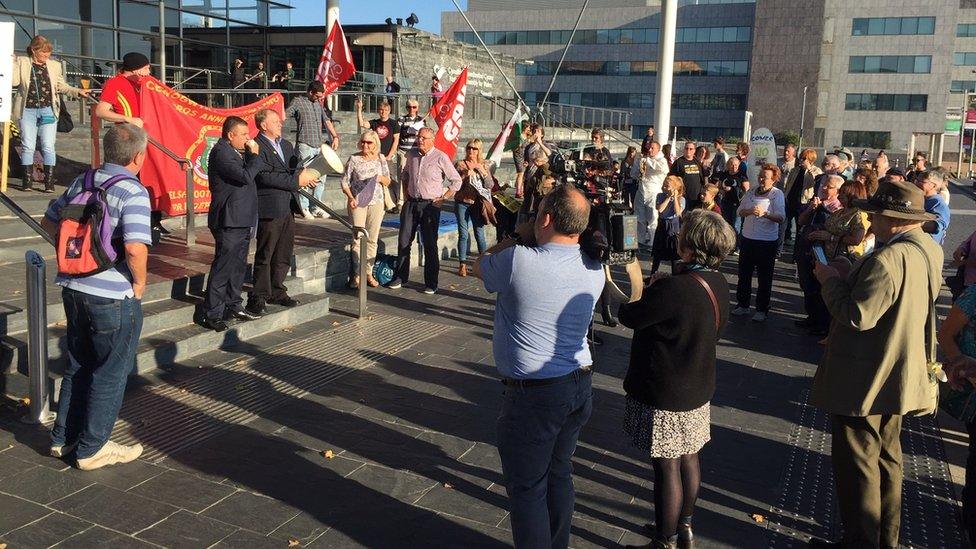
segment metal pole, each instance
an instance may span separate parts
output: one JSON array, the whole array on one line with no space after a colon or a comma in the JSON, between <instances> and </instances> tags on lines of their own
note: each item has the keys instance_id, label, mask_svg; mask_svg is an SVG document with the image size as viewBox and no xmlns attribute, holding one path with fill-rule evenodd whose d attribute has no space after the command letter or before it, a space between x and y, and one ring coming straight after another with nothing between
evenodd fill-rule
<instances>
[{"instance_id":1,"label":"metal pole","mask_svg":"<svg viewBox=\"0 0 976 549\"><path fill-rule=\"evenodd\" d=\"M361 319L365 317L367 305L367 280L368 276L367 265L367 255L368 235L364 228L359 231L353 231L354 237L357 232L361 232L360 237L360 266L358 295L359 303L358 318Z\"/></svg>"},{"instance_id":2,"label":"metal pole","mask_svg":"<svg viewBox=\"0 0 976 549\"><path fill-rule=\"evenodd\" d=\"M585 0L570 35L569 39L563 51L559 61L551 79L546 92L540 105L544 109L553 86L570 47L576 32L590 0Z\"/></svg>"},{"instance_id":3,"label":"metal pole","mask_svg":"<svg viewBox=\"0 0 976 549\"><path fill-rule=\"evenodd\" d=\"M662 145L666 144L669 137L673 76L674 54L676 34L677 0L661 0L661 22L659 38L659 64L656 91L655 127L665 139Z\"/></svg>"},{"instance_id":4,"label":"metal pole","mask_svg":"<svg viewBox=\"0 0 976 549\"><path fill-rule=\"evenodd\" d=\"M964 99L961 112L961 123L959 133L959 141L957 167L957 171L956 175L957 179L961 177L961 169L963 160L964 146L964 137L968 111L970 93L967 89L964 94Z\"/></svg>"},{"instance_id":5,"label":"metal pole","mask_svg":"<svg viewBox=\"0 0 976 549\"><path fill-rule=\"evenodd\" d=\"M165 26L165 0L159 0L159 34L160 42L159 53L160 79L165 85L167 75L166 58L165 47L166 49Z\"/></svg>"},{"instance_id":6,"label":"metal pole","mask_svg":"<svg viewBox=\"0 0 976 549\"><path fill-rule=\"evenodd\" d=\"M327 0L326 5L326 19L327 23L326 28L326 37L330 33L334 24L339 18L339 0Z\"/></svg>"},{"instance_id":7,"label":"metal pole","mask_svg":"<svg viewBox=\"0 0 976 549\"><path fill-rule=\"evenodd\" d=\"M512 90L520 104L524 106L527 112L532 112L523 99L509 77L501 68L494 55L483 40L480 34L475 28L456 0L451 0L462 17L474 33L479 42L488 54L491 60L508 85Z\"/></svg>"},{"instance_id":8,"label":"metal pole","mask_svg":"<svg viewBox=\"0 0 976 549\"><path fill-rule=\"evenodd\" d=\"M49 384L48 371L46 289L46 272L44 260L40 254L32 250L26 253L25 257L27 268L26 276L27 290L29 402L28 417L24 420L28 423L37 424L51 421L53 415L50 411L48 390Z\"/></svg>"},{"instance_id":9,"label":"metal pole","mask_svg":"<svg viewBox=\"0 0 976 549\"><path fill-rule=\"evenodd\" d=\"M184 164L186 179L186 208L185 231L185 240L188 247L195 245L195 215L194 192L194 183L192 166L188 163Z\"/></svg>"},{"instance_id":10,"label":"metal pole","mask_svg":"<svg viewBox=\"0 0 976 549\"><path fill-rule=\"evenodd\" d=\"M968 175L971 176L973 169L973 156L971 153L969 157ZM976 128L973 128L971 136L971 144L976 142ZM933 160L932 154L930 150L929 156L930 162Z\"/></svg>"},{"instance_id":11,"label":"metal pole","mask_svg":"<svg viewBox=\"0 0 976 549\"><path fill-rule=\"evenodd\" d=\"M803 95L801 111L801 117L799 131L799 143L796 150L801 150L803 141L804 131L805 112L807 97L808 86L804 86L803 91Z\"/></svg>"}]
</instances>

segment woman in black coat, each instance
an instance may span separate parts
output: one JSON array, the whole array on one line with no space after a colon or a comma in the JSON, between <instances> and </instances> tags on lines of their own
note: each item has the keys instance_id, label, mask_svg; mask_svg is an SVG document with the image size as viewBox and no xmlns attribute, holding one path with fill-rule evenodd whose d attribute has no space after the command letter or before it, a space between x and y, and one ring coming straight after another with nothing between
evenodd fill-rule
<instances>
[{"instance_id":1,"label":"woman in black coat","mask_svg":"<svg viewBox=\"0 0 976 549\"><path fill-rule=\"evenodd\" d=\"M735 245L735 233L719 214L704 210L692 210L683 215L678 241L681 266L673 276L653 274L639 301L622 305L619 312L620 323L634 330L629 368L624 383L627 399L624 429L635 446L649 453L654 471L654 501L656 532L654 540L644 547L664 549L689 545L692 539L691 518L700 485L699 451L709 439L709 403L715 388L716 343L728 318L729 288L724 276L716 270Z\"/></svg>"}]
</instances>

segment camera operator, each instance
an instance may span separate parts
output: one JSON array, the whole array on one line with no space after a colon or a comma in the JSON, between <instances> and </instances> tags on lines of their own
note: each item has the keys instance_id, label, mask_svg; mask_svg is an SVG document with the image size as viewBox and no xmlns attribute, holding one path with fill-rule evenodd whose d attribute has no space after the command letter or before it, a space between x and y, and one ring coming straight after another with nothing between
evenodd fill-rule
<instances>
[{"instance_id":1,"label":"camera operator","mask_svg":"<svg viewBox=\"0 0 976 549\"><path fill-rule=\"evenodd\" d=\"M608 148L605 146L603 132L599 129L596 128L591 131L591 145L583 149L583 156L589 155L595 160L597 160L598 156L604 156L608 162L612 162L613 158Z\"/></svg>"},{"instance_id":2,"label":"camera operator","mask_svg":"<svg viewBox=\"0 0 976 549\"><path fill-rule=\"evenodd\" d=\"M484 283L487 291L496 293L493 341L494 360L505 385L505 396L497 426L498 449L508 498L515 547L568 547L574 504L571 458L582 426L587 422L592 410L591 374L593 361L586 338L595 304L606 282L601 263L581 250L579 240L588 223L591 205L582 192L571 185L559 185L542 200L535 223L519 226L519 239L506 239L490 249L475 262L474 272Z\"/></svg>"}]
</instances>

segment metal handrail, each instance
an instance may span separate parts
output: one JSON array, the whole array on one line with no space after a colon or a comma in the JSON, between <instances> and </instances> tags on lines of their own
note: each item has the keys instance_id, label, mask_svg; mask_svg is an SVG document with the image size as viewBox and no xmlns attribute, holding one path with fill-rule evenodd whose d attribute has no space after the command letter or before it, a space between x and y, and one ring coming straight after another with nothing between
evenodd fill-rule
<instances>
[{"instance_id":1,"label":"metal handrail","mask_svg":"<svg viewBox=\"0 0 976 549\"><path fill-rule=\"evenodd\" d=\"M188 247L194 246L196 242L195 233L195 211L194 196L193 163L189 158L181 157L147 134L148 144L154 147L166 156L179 164L181 169L185 172L186 214L184 239ZM92 159L91 163L93 168L101 166L100 155L100 134L101 120L96 113L97 104L92 98L88 99L92 103L90 112L91 120L91 135Z\"/></svg>"},{"instance_id":2,"label":"metal handrail","mask_svg":"<svg viewBox=\"0 0 976 549\"><path fill-rule=\"evenodd\" d=\"M34 231L40 236L44 238L50 245L56 247L56 240L46 231L42 227L33 217L15 203L14 200L5 193L0 192L0 202L10 210L29 226Z\"/></svg>"}]
</instances>

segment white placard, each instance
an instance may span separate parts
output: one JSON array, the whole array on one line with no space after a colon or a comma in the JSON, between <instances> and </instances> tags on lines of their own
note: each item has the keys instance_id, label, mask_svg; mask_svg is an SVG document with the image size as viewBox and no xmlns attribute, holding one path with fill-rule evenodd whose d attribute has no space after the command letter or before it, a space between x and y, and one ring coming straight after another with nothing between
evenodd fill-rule
<instances>
[{"instance_id":1,"label":"white placard","mask_svg":"<svg viewBox=\"0 0 976 549\"><path fill-rule=\"evenodd\" d=\"M0 22L0 122L9 122L11 118L12 88L14 45L15 22Z\"/></svg>"},{"instance_id":2,"label":"white placard","mask_svg":"<svg viewBox=\"0 0 976 549\"><path fill-rule=\"evenodd\" d=\"M753 132L750 144L750 151L748 157L748 163L747 174L753 186L758 185L759 168L765 164L777 164L777 152L775 139L771 131L766 128L759 128Z\"/></svg>"}]
</instances>

